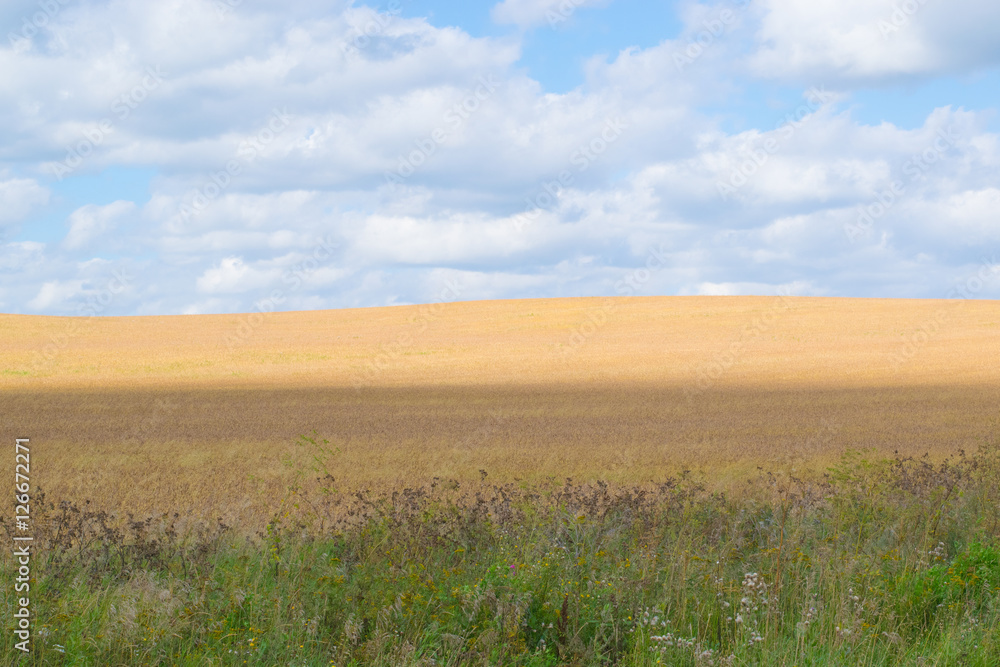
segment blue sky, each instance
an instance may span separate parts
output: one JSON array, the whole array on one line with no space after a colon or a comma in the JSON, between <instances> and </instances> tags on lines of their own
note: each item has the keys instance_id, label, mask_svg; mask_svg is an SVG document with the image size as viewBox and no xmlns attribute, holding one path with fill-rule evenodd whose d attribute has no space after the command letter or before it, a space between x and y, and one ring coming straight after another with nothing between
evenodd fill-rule
<instances>
[{"instance_id":1,"label":"blue sky","mask_svg":"<svg viewBox=\"0 0 1000 667\"><path fill-rule=\"evenodd\" d=\"M171 0L155 4L130 0L13 0L0 13L0 256L0 312L48 314L168 314L353 307L477 299L612 295L761 294L927 298L1000 298L1000 118L1000 43L994 38L1000 7L992 1L782 0L653 3L636 0L504 0L498 3L392 0L378 4L300 0ZM647 278L623 291L621 281L653 258L662 258Z\"/></svg>"}]
</instances>

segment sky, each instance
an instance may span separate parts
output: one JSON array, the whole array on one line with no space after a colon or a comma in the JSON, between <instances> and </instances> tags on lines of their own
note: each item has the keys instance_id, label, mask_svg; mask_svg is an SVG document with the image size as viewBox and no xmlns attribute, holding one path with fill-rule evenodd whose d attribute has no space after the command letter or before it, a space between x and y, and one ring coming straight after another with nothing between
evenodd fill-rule
<instances>
[{"instance_id":1,"label":"sky","mask_svg":"<svg viewBox=\"0 0 1000 667\"><path fill-rule=\"evenodd\" d=\"M388 0L379 4L310 0L4 0L0 16L0 312L53 315L156 315L324 309L492 299L589 296L756 295L1000 299L1000 39L1000 4L993 0L727 0L716 2L617 0L510 0L463 3L441 0Z\"/></svg>"}]
</instances>

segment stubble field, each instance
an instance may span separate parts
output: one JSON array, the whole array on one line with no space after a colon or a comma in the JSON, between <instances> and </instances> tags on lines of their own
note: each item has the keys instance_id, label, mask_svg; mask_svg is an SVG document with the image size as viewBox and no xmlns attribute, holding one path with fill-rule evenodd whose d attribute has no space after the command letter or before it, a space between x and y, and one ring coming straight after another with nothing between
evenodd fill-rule
<instances>
[{"instance_id":1,"label":"stubble field","mask_svg":"<svg viewBox=\"0 0 1000 667\"><path fill-rule=\"evenodd\" d=\"M293 473L282 461L295 456L300 433L328 439L335 451L328 465L340 488L399 488L438 477L496 482L573 478L643 485L689 468L722 487L755 471L813 469L830 463L848 449L875 448L885 454L941 457L962 449L973 452L996 424L1000 390L1000 304L988 301L754 297L652 297L519 300L268 314L101 318L0 316L0 395L6 430L35 442L38 483L55 497L86 498L102 507L152 513L163 506L257 526L269 515Z\"/></svg>"},{"instance_id":2,"label":"stubble field","mask_svg":"<svg viewBox=\"0 0 1000 667\"><path fill-rule=\"evenodd\" d=\"M16 644L13 585L0 601L7 624L0 647L6 665L309 665L494 666L619 665L623 667L841 664L890 665L992 665L1000 649L1000 482L998 304L992 302L713 297L529 300L246 316L133 317L84 320L0 315L0 414L7 437L31 437L30 522L20 525L0 516L0 528L9 538L30 532L31 654ZM24 564L4 550L0 570L13 573Z\"/></svg>"}]
</instances>

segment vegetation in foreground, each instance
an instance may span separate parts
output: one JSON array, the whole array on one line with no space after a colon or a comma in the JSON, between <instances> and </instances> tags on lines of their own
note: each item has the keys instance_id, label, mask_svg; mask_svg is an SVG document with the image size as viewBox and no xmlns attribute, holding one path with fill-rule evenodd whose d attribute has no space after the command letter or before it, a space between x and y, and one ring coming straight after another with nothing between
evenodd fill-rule
<instances>
[{"instance_id":1,"label":"vegetation in foreground","mask_svg":"<svg viewBox=\"0 0 1000 667\"><path fill-rule=\"evenodd\" d=\"M123 520L76 504L35 499L45 510L37 517L33 591L35 642L30 656L14 650L12 591L4 597L6 625L1 649L5 664L100 665L798 665L990 665L1000 653L1000 442L941 463L900 457L885 459L854 451L824 474L805 479L763 473L755 483L728 495L708 491L688 475L646 489L557 482L527 486L461 483L437 479L422 487L395 493L340 493L322 469L328 448L304 438L317 455L318 484L290 487L285 507L260 534L248 537L222 523L181 531L179 515ZM15 571L8 552L3 570Z\"/></svg>"}]
</instances>

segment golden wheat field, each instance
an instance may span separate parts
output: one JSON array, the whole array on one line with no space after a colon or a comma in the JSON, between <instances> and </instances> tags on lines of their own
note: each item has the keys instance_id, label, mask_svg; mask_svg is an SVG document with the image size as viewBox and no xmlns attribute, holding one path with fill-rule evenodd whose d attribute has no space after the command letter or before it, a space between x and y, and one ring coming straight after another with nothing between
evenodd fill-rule
<instances>
[{"instance_id":1,"label":"golden wheat field","mask_svg":"<svg viewBox=\"0 0 1000 667\"><path fill-rule=\"evenodd\" d=\"M314 432L338 450L329 469L341 488L382 487L448 477L459 479L536 480L551 476L643 483L690 468L722 485L758 468L786 470L820 466L850 447L940 457L964 448L969 452L998 428L1000 397L1000 303L994 301L763 297L635 297L514 300L267 314L84 318L0 315L0 416L10 437L31 437L34 483L52 495L138 513L183 508L194 514L251 522L272 509L292 473L282 459L297 454L296 437Z\"/></svg>"}]
</instances>

